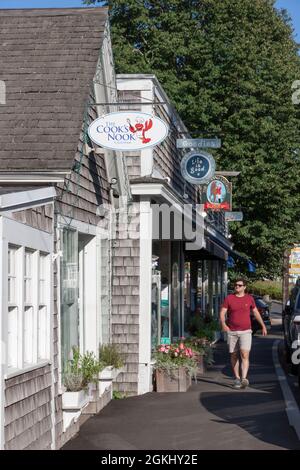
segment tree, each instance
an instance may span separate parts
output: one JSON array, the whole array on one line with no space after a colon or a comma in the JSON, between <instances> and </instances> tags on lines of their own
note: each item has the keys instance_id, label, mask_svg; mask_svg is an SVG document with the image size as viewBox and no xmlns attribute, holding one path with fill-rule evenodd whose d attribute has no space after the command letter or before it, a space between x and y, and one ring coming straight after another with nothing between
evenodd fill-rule
<instances>
[{"instance_id":1,"label":"tree","mask_svg":"<svg viewBox=\"0 0 300 470\"><path fill-rule=\"evenodd\" d=\"M300 60L290 21L286 12L275 10L274 0L109 0L112 33L113 49L117 72L126 73L154 73L161 82L194 137L218 136L222 138L222 148L215 153L218 169L241 171L241 175L234 181L233 207L244 211L244 222L230 225L236 248L251 257L258 265L260 275L274 276L280 273L284 248L299 238L300 190L300 107L292 103L292 83L300 77ZM97 1L86 1L91 4Z\"/></svg>"}]
</instances>

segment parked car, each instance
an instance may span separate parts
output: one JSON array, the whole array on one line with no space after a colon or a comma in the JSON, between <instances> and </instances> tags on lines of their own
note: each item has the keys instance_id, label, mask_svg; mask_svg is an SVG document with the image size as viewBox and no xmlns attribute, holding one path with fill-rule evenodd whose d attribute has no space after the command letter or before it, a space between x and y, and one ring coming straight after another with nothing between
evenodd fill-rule
<instances>
[{"instance_id":1,"label":"parked car","mask_svg":"<svg viewBox=\"0 0 300 470\"><path fill-rule=\"evenodd\" d=\"M271 329L271 323L270 316L269 307L263 300L260 296L253 295L255 302L257 308L262 318L267 329L267 330ZM251 314L251 326L253 334L254 334L259 330L261 330L261 327L254 315L252 311Z\"/></svg>"},{"instance_id":2,"label":"parked car","mask_svg":"<svg viewBox=\"0 0 300 470\"><path fill-rule=\"evenodd\" d=\"M299 377L300 371L299 365L293 361L293 353L300 349L300 281L297 281L296 285L292 290L289 299L286 304L283 310L282 315L282 322L284 335L284 339L286 354L287 361L291 363L291 372ZM300 376L299 381L300 383Z\"/></svg>"}]
</instances>

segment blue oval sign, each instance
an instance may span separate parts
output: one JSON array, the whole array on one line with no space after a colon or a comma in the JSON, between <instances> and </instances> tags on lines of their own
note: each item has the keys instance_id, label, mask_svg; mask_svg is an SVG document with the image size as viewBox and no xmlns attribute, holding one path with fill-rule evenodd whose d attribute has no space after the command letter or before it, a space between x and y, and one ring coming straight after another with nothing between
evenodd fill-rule
<instances>
[{"instance_id":1,"label":"blue oval sign","mask_svg":"<svg viewBox=\"0 0 300 470\"><path fill-rule=\"evenodd\" d=\"M215 170L215 160L211 155L206 152L188 152L183 158L181 162L181 172L183 177L189 182L193 184L203 184L210 180L214 176Z\"/></svg>"}]
</instances>

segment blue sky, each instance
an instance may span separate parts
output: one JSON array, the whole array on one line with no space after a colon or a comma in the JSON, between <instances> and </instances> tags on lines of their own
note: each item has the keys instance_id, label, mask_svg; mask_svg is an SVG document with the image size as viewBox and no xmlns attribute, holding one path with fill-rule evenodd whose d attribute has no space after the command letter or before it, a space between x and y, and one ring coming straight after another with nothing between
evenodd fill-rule
<instances>
[{"instance_id":1,"label":"blue sky","mask_svg":"<svg viewBox=\"0 0 300 470\"><path fill-rule=\"evenodd\" d=\"M78 7L82 6L82 0L0 0L0 8L22 8L63 7ZM288 10L293 20L295 31L297 35L297 38L300 42L300 0L277 0L276 5L280 8L284 8Z\"/></svg>"}]
</instances>

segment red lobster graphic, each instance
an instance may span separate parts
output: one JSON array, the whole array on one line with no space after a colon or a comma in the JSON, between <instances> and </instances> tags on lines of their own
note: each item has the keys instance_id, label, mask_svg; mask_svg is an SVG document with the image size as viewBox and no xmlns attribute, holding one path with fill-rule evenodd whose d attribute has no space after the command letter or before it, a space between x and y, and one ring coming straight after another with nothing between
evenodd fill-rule
<instances>
[{"instance_id":1,"label":"red lobster graphic","mask_svg":"<svg viewBox=\"0 0 300 470\"><path fill-rule=\"evenodd\" d=\"M132 133L136 133L137 137L137 138L141 140L143 144L145 144L151 141L151 138L147 138L145 137L145 133L152 128L153 124L153 122L151 118L145 122L143 118L138 118L137 117L135 126L132 125L129 119L127 119L127 121L129 125L129 129Z\"/></svg>"}]
</instances>

